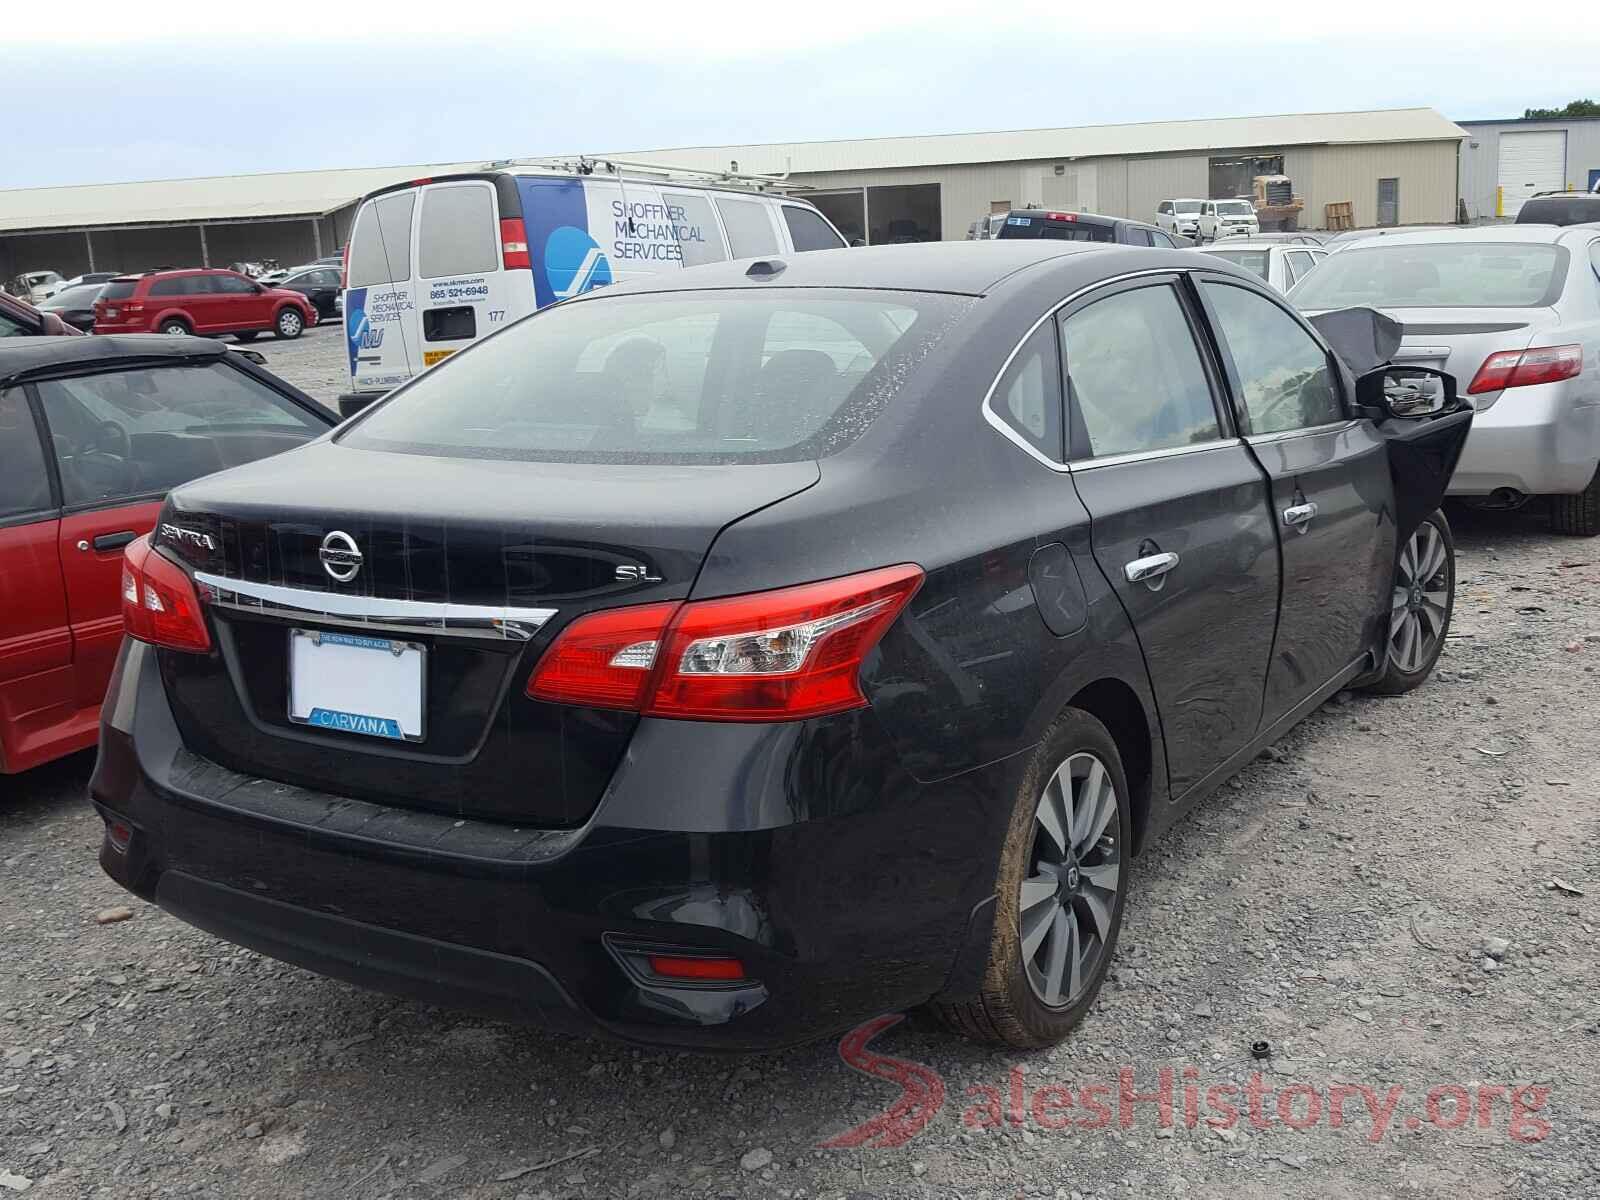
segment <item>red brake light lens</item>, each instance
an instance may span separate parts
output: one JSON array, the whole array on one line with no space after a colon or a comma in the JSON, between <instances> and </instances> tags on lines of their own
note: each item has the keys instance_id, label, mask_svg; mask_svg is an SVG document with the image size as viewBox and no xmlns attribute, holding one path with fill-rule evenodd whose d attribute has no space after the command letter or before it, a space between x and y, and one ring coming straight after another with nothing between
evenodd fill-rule
<instances>
[{"instance_id":1,"label":"red brake light lens","mask_svg":"<svg viewBox=\"0 0 1600 1200\"><path fill-rule=\"evenodd\" d=\"M526 693L534 699L594 707L637 710L641 705L667 625L680 606L677 601L597 611L576 619L544 654L528 684Z\"/></svg>"},{"instance_id":2,"label":"red brake light lens","mask_svg":"<svg viewBox=\"0 0 1600 1200\"><path fill-rule=\"evenodd\" d=\"M685 719L744 721L790 721L855 709L868 703L858 681L863 661L917 590L925 576L918 566L907 564L795 587L713 600L647 605L603 611L577 619L546 652L526 689L534 699L641 711L647 715Z\"/></svg>"},{"instance_id":3,"label":"red brake light lens","mask_svg":"<svg viewBox=\"0 0 1600 1200\"><path fill-rule=\"evenodd\" d=\"M661 955L650 955L647 960L650 971L654 974L666 978L710 982L740 981L746 977L742 962L738 958Z\"/></svg>"},{"instance_id":4,"label":"red brake light lens","mask_svg":"<svg viewBox=\"0 0 1600 1200\"><path fill-rule=\"evenodd\" d=\"M1501 351L1488 356L1474 377L1467 390L1469 395L1515 387L1554 382L1578 376L1582 369L1583 353L1581 345L1531 348L1521 351Z\"/></svg>"},{"instance_id":5,"label":"red brake light lens","mask_svg":"<svg viewBox=\"0 0 1600 1200\"><path fill-rule=\"evenodd\" d=\"M500 221L500 225L503 259L505 269L530 268L531 264L524 221L519 218L507 218Z\"/></svg>"},{"instance_id":6,"label":"red brake light lens","mask_svg":"<svg viewBox=\"0 0 1600 1200\"><path fill-rule=\"evenodd\" d=\"M129 636L156 645L181 651L202 652L210 650L211 642L197 593L192 581L182 568L151 549L148 534L131 542L125 550L121 580L122 613L125 631Z\"/></svg>"},{"instance_id":7,"label":"red brake light lens","mask_svg":"<svg viewBox=\"0 0 1600 1200\"><path fill-rule=\"evenodd\" d=\"M1077 213L1055 212L1051 211L1046 214L1048 219L1075 222L1077 219Z\"/></svg>"}]
</instances>

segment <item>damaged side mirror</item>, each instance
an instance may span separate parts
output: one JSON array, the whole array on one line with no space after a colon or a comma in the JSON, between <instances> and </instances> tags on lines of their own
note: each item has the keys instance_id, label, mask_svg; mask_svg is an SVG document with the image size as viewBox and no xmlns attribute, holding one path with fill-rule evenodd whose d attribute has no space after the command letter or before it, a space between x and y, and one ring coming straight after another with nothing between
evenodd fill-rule
<instances>
[{"instance_id":1,"label":"damaged side mirror","mask_svg":"<svg viewBox=\"0 0 1600 1200\"><path fill-rule=\"evenodd\" d=\"M1387 365L1363 374L1356 382L1356 401L1372 419L1410 419L1434 416L1454 409L1458 406L1455 378L1450 374L1428 368Z\"/></svg>"}]
</instances>

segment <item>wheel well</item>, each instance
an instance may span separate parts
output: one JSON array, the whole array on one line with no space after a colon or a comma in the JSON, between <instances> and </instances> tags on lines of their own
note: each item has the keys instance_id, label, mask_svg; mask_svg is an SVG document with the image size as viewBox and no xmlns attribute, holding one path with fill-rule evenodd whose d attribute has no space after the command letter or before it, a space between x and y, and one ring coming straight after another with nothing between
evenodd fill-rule
<instances>
[{"instance_id":1,"label":"wheel well","mask_svg":"<svg viewBox=\"0 0 1600 1200\"><path fill-rule=\"evenodd\" d=\"M193 322L188 317L181 313L168 313L160 318L156 323L156 329L161 328L171 323L180 324L192 332L194 328Z\"/></svg>"},{"instance_id":2,"label":"wheel well","mask_svg":"<svg viewBox=\"0 0 1600 1200\"><path fill-rule=\"evenodd\" d=\"M1150 814L1152 787L1152 741L1150 727L1142 704L1133 689L1119 679L1106 678L1087 685L1074 695L1068 706L1088 712L1104 724L1117 744L1131 792L1134 852L1142 852Z\"/></svg>"}]
</instances>

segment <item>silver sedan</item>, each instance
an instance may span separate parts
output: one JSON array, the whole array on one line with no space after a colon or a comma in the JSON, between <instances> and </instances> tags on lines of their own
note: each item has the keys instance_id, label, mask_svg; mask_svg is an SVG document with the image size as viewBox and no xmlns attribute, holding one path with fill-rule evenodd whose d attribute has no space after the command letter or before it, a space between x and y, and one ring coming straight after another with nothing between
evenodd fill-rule
<instances>
[{"instance_id":1,"label":"silver sedan","mask_svg":"<svg viewBox=\"0 0 1600 1200\"><path fill-rule=\"evenodd\" d=\"M1600 227L1503 226L1406 232L1355 245L1332 256L1288 295L1306 314L1354 306L1373 306L1405 326L1396 361L1450 372L1478 411L1448 493L1501 507L1517 507L1533 496L1549 496L1556 529L1585 536L1600 533Z\"/></svg>"}]
</instances>

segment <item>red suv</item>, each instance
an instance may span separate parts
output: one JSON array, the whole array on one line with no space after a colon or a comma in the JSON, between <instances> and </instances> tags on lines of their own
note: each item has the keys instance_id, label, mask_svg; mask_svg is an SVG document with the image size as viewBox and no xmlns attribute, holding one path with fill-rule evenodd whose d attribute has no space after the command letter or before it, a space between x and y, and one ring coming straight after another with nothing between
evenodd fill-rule
<instances>
[{"instance_id":1,"label":"red suv","mask_svg":"<svg viewBox=\"0 0 1600 1200\"><path fill-rule=\"evenodd\" d=\"M94 331L98 334L158 332L166 334L234 334L241 341L250 341L261 332L270 331L280 338L295 338L318 320L316 309L302 294L264 286L239 273L218 269L153 271L141 275L120 277L108 283L95 303Z\"/></svg>"}]
</instances>

